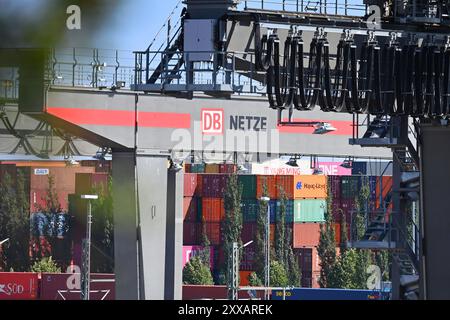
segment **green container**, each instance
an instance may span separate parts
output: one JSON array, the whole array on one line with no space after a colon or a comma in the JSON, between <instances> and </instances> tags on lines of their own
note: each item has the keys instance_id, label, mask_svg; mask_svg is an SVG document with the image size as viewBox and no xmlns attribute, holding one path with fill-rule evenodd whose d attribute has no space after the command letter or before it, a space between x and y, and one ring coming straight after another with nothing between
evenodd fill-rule
<instances>
[{"instance_id":1,"label":"green container","mask_svg":"<svg viewBox=\"0 0 450 320\"><path fill-rule=\"evenodd\" d=\"M255 222L259 208L259 202L255 199L243 199L241 205L241 210L243 217L243 221L246 222Z\"/></svg>"},{"instance_id":2,"label":"green container","mask_svg":"<svg viewBox=\"0 0 450 320\"><path fill-rule=\"evenodd\" d=\"M359 193L361 177L357 176L343 176L341 180L341 193L342 199L354 199Z\"/></svg>"},{"instance_id":3,"label":"green container","mask_svg":"<svg viewBox=\"0 0 450 320\"><path fill-rule=\"evenodd\" d=\"M326 203L326 199L303 199L301 200L294 200L294 223L305 222L325 222Z\"/></svg>"},{"instance_id":4,"label":"green container","mask_svg":"<svg viewBox=\"0 0 450 320\"><path fill-rule=\"evenodd\" d=\"M191 173L204 173L205 171L205 164L203 163L201 164L192 164L191 167Z\"/></svg>"},{"instance_id":5,"label":"green container","mask_svg":"<svg viewBox=\"0 0 450 320\"><path fill-rule=\"evenodd\" d=\"M242 195L242 199L256 199L256 187L257 189L256 180L256 176L254 175L238 175L238 180L240 184L241 184L243 188Z\"/></svg>"}]
</instances>

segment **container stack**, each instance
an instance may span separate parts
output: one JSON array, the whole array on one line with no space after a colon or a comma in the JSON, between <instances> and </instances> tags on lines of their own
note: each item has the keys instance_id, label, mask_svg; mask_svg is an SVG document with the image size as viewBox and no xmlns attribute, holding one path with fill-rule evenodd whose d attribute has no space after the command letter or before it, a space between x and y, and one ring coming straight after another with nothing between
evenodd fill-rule
<instances>
[{"instance_id":1,"label":"container stack","mask_svg":"<svg viewBox=\"0 0 450 320\"><path fill-rule=\"evenodd\" d=\"M376 208L379 202L380 179L376 177L358 176L291 175L262 175L240 174L237 179L242 186L241 210L243 218L243 226L240 239L245 243L256 239L257 229L257 219L260 208L260 199L264 193L264 184L266 184L270 211L270 236L271 246L275 245L276 224L281 220L281 197L287 197L285 223L287 228L291 230L291 244L302 271L302 287L317 287L320 275L319 257L317 252L320 236L320 227L325 221L327 209L327 198L329 193L332 198L332 214L334 226L336 246L341 244L341 215L345 218L347 225L347 235L349 239L351 218L361 186L366 182L369 186L370 192L369 201L370 209ZM226 258L223 251L223 223L225 216L223 196L229 174L235 172L236 166L222 164L218 165L188 165L184 169L192 171L185 174L184 191L184 246L201 246L203 231L208 236L213 254L214 274L218 276L218 272L222 267ZM241 284L247 284L249 274L255 270L255 242L243 249L240 266ZM383 196L387 196L392 184L392 178L381 178Z\"/></svg>"}]
</instances>

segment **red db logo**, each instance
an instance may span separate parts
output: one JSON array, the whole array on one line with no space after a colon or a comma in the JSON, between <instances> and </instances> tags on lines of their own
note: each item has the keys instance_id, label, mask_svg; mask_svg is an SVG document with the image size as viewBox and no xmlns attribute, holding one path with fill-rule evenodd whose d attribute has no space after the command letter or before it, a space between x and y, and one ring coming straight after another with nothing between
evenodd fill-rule
<instances>
[{"instance_id":1,"label":"red db logo","mask_svg":"<svg viewBox=\"0 0 450 320\"><path fill-rule=\"evenodd\" d=\"M202 130L203 134L223 134L223 125L224 113L223 109L202 109L201 113L202 121Z\"/></svg>"}]
</instances>

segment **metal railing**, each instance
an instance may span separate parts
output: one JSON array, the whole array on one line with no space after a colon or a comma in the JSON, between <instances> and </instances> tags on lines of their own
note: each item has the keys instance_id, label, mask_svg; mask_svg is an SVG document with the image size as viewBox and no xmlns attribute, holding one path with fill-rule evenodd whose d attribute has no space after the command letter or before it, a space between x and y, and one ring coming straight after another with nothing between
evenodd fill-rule
<instances>
[{"instance_id":1,"label":"metal railing","mask_svg":"<svg viewBox=\"0 0 450 320\"><path fill-rule=\"evenodd\" d=\"M258 71L255 67L256 61L255 54L248 52L195 51L142 51L140 52L135 52L135 60L136 64L135 75L135 84L146 84L148 80L156 70L160 73L154 84L158 90L164 91L169 84L178 85L180 90L195 91L196 86L210 86L213 88L219 86L229 86L229 90L237 93L260 94L265 94L265 72ZM191 58L197 55L208 56L210 61L193 62ZM145 61L149 60L147 57L157 55L159 59L150 60L150 64L146 65ZM263 81L255 80L258 78L263 79ZM180 86L184 86L183 90ZM180 61L184 62L179 64Z\"/></svg>"},{"instance_id":2,"label":"metal railing","mask_svg":"<svg viewBox=\"0 0 450 320\"><path fill-rule=\"evenodd\" d=\"M246 10L252 9L263 10L269 10L289 12L296 12L316 14L363 16L367 13L367 6L360 1L356 0L247 0L241 2L237 9Z\"/></svg>"}]
</instances>

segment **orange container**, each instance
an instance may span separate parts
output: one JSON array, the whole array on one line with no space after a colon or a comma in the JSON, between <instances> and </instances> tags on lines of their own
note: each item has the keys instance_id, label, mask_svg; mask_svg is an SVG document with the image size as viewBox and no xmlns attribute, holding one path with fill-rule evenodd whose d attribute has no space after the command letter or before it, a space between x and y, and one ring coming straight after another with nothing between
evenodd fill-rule
<instances>
[{"instance_id":1,"label":"orange container","mask_svg":"<svg viewBox=\"0 0 450 320\"><path fill-rule=\"evenodd\" d=\"M392 187L392 185L393 181L391 176L383 176L381 182L382 180L382 187L381 185L382 191L382 198L385 199L385 198L389 192ZM378 176L377 180L376 189L376 203L377 209L380 205L380 200L379 202L380 194L380 179Z\"/></svg>"},{"instance_id":2,"label":"orange container","mask_svg":"<svg viewBox=\"0 0 450 320\"><path fill-rule=\"evenodd\" d=\"M224 200L221 198L202 198L202 217L203 221L208 222L219 222L223 220L225 216L224 204Z\"/></svg>"},{"instance_id":3,"label":"orange container","mask_svg":"<svg viewBox=\"0 0 450 320\"><path fill-rule=\"evenodd\" d=\"M277 177L276 175L277 195L277 199L280 199L281 197L280 187L282 187L288 199L294 199L294 176L290 175L278 175Z\"/></svg>"},{"instance_id":4,"label":"orange container","mask_svg":"<svg viewBox=\"0 0 450 320\"><path fill-rule=\"evenodd\" d=\"M320 234L320 223L294 223L293 240L293 248L314 247L319 244Z\"/></svg>"},{"instance_id":5,"label":"orange container","mask_svg":"<svg viewBox=\"0 0 450 320\"><path fill-rule=\"evenodd\" d=\"M253 271L241 271L239 272L240 280L240 286L249 286L249 277Z\"/></svg>"},{"instance_id":6,"label":"orange container","mask_svg":"<svg viewBox=\"0 0 450 320\"><path fill-rule=\"evenodd\" d=\"M220 169L219 164L206 164L205 169L205 173L216 174L220 172Z\"/></svg>"},{"instance_id":7,"label":"orange container","mask_svg":"<svg viewBox=\"0 0 450 320\"><path fill-rule=\"evenodd\" d=\"M339 246L341 241L341 227L340 223L335 223L333 224L334 228L335 236L335 240L336 246Z\"/></svg>"},{"instance_id":8,"label":"orange container","mask_svg":"<svg viewBox=\"0 0 450 320\"><path fill-rule=\"evenodd\" d=\"M294 176L293 182L294 188L294 199L305 198L327 198L327 176L319 175L301 175L299 176Z\"/></svg>"},{"instance_id":9,"label":"orange container","mask_svg":"<svg viewBox=\"0 0 450 320\"><path fill-rule=\"evenodd\" d=\"M270 240L271 246L274 246L275 244L275 239L276 225L274 224L270 224Z\"/></svg>"},{"instance_id":10,"label":"orange container","mask_svg":"<svg viewBox=\"0 0 450 320\"><path fill-rule=\"evenodd\" d=\"M257 178L257 199L261 198L263 196L264 184L267 184L268 195L267 196L272 199L276 199L277 197L276 176L274 175L258 175Z\"/></svg>"},{"instance_id":11,"label":"orange container","mask_svg":"<svg viewBox=\"0 0 450 320\"><path fill-rule=\"evenodd\" d=\"M204 223L201 228L202 231L204 226L206 233L206 234L212 246L213 245L220 245L222 241L221 234L221 224L218 222L212 222L208 223Z\"/></svg>"}]
</instances>

